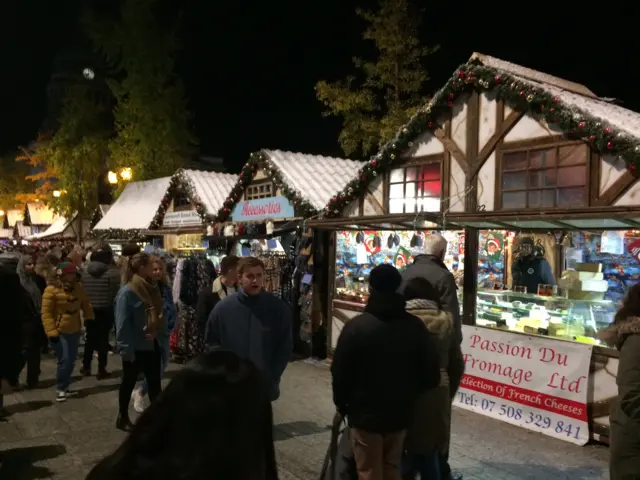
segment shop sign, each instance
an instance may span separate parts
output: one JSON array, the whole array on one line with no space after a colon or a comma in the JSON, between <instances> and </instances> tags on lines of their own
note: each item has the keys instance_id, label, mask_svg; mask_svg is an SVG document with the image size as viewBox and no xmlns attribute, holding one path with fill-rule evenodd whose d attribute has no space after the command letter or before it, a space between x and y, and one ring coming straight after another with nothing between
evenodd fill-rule
<instances>
[{"instance_id":1,"label":"shop sign","mask_svg":"<svg viewBox=\"0 0 640 480\"><path fill-rule=\"evenodd\" d=\"M188 210L186 211L172 212L168 212L164 215L163 222L163 227L173 227L194 226L198 226L202 225L202 220L199 214L194 210Z\"/></svg>"},{"instance_id":2,"label":"shop sign","mask_svg":"<svg viewBox=\"0 0 640 480\"><path fill-rule=\"evenodd\" d=\"M465 373L453 405L576 444L583 445L589 441L589 431L587 415L587 390L592 349L591 345L530 336L493 329L463 326L463 339L462 348L465 364Z\"/></svg>"},{"instance_id":3,"label":"shop sign","mask_svg":"<svg viewBox=\"0 0 640 480\"><path fill-rule=\"evenodd\" d=\"M276 219L295 218L294 206L285 197L279 196L271 197L240 202L236 205L232 213L232 221L237 222L246 222L270 219Z\"/></svg>"}]
</instances>

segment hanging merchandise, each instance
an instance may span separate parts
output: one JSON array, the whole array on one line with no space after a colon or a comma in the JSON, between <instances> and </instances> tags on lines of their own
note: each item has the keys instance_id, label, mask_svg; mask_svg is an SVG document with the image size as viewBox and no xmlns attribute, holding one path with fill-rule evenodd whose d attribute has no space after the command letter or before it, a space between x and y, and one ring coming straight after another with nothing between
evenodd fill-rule
<instances>
[{"instance_id":1,"label":"hanging merchandise","mask_svg":"<svg viewBox=\"0 0 640 480\"><path fill-rule=\"evenodd\" d=\"M359 265L369 264L369 257L368 255L366 246L362 243L358 243L356 247L356 263Z\"/></svg>"},{"instance_id":2,"label":"hanging merchandise","mask_svg":"<svg viewBox=\"0 0 640 480\"><path fill-rule=\"evenodd\" d=\"M197 356L205 351L204 334L204 325L200 325L196 319L195 308L199 292L205 289L210 289L216 276L215 269L212 263L203 255L190 254L187 258L179 259L173 288L174 296L178 293L178 319L179 327L175 329L170 340L172 349L177 361L186 361Z\"/></svg>"},{"instance_id":3,"label":"hanging merchandise","mask_svg":"<svg viewBox=\"0 0 640 480\"><path fill-rule=\"evenodd\" d=\"M397 252L394 259L394 265L399 269L403 269L409 265L413 262L413 257L410 251L404 247L400 247Z\"/></svg>"},{"instance_id":4,"label":"hanging merchandise","mask_svg":"<svg viewBox=\"0 0 640 480\"><path fill-rule=\"evenodd\" d=\"M504 238L502 234L496 231L492 231L487 234L485 242L482 248L482 254L492 260L497 260L501 257L504 244Z\"/></svg>"},{"instance_id":5,"label":"hanging merchandise","mask_svg":"<svg viewBox=\"0 0 640 480\"><path fill-rule=\"evenodd\" d=\"M601 236L600 253L606 253L616 255L622 255L624 252L624 232L618 231L604 231Z\"/></svg>"}]
</instances>

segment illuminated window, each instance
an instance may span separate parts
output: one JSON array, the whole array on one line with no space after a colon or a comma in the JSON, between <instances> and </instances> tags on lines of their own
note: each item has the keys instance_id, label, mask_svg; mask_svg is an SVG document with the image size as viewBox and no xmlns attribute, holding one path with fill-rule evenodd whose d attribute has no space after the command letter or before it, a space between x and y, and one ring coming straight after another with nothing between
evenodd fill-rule
<instances>
[{"instance_id":1,"label":"illuminated window","mask_svg":"<svg viewBox=\"0 0 640 480\"><path fill-rule=\"evenodd\" d=\"M389 177L389 213L407 213L423 211L434 212L440 211L441 184L441 165L439 161L420 165L412 165L391 170Z\"/></svg>"},{"instance_id":2,"label":"illuminated window","mask_svg":"<svg viewBox=\"0 0 640 480\"><path fill-rule=\"evenodd\" d=\"M173 211L183 211L191 209L191 202L187 195L183 193L179 193L175 195L173 202Z\"/></svg>"},{"instance_id":3,"label":"illuminated window","mask_svg":"<svg viewBox=\"0 0 640 480\"><path fill-rule=\"evenodd\" d=\"M274 196L273 187L272 182L265 182L263 183L251 185L246 188L245 197L246 200L251 200L270 197Z\"/></svg>"},{"instance_id":4,"label":"illuminated window","mask_svg":"<svg viewBox=\"0 0 640 480\"><path fill-rule=\"evenodd\" d=\"M587 169L588 147L584 145L571 145L550 148L523 150L503 153L502 158L501 204L503 209L550 208L587 205Z\"/></svg>"}]
</instances>

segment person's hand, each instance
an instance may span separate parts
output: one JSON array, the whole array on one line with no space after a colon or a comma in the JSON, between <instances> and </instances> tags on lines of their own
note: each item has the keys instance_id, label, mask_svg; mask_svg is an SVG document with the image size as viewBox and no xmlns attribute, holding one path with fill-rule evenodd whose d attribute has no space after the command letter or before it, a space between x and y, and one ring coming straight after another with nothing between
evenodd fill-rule
<instances>
[{"instance_id":1,"label":"person's hand","mask_svg":"<svg viewBox=\"0 0 640 480\"><path fill-rule=\"evenodd\" d=\"M55 337L48 337L49 342L52 344L57 344L59 341L59 337L57 336L53 336Z\"/></svg>"}]
</instances>

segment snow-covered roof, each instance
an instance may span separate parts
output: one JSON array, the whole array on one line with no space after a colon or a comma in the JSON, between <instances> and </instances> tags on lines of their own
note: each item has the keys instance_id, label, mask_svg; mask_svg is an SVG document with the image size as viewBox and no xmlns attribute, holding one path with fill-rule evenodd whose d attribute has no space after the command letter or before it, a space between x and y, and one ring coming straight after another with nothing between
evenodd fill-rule
<instances>
[{"instance_id":1,"label":"snow-covered roof","mask_svg":"<svg viewBox=\"0 0 640 480\"><path fill-rule=\"evenodd\" d=\"M222 207L224 202L238 180L238 175L224 173L195 170L183 170L184 174L193 187L197 196L204 206L206 210L207 214L214 215Z\"/></svg>"},{"instance_id":2,"label":"snow-covered roof","mask_svg":"<svg viewBox=\"0 0 640 480\"><path fill-rule=\"evenodd\" d=\"M640 139L640 113L635 112L598 97L585 86L572 82L492 57L475 53L469 59L477 61L488 67L511 74L521 81L542 89L557 97L564 103L593 117L599 117L614 127Z\"/></svg>"},{"instance_id":3,"label":"snow-covered roof","mask_svg":"<svg viewBox=\"0 0 640 480\"><path fill-rule=\"evenodd\" d=\"M28 226L24 226L23 221L17 221L14 227L14 236L16 236L16 233L18 238L24 238L29 237L32 233L32 227Z\"/></svg>"},{"instance_id":4,"label":"snow-covered roof","mask_svg":"<svg viewBox=\"0 0 640 480\"><path fill-rule=\"evenodd\" d=\"M13 238L13 228L6 229L2 228L1 230L0 228L0 239L8 239Z\"/></svg>"},{"instance_id":5,"label":"snow-covered roof","mask_svg":"<svg viewBox=\"0 0 640 480\"><path fill-rule=\"evenodd\" d=\"M76 238L80 220L76 213L68 219L60 215L53 224L48 227L45 231L33 234L26 238L26 240L33 241L42 240L55 237L60 238ZM83 232L87 232L89 227L89 222L85 219L83 222Z\"/></svg>"},{"instance_id":6,"label":"snow-covered roof","mask_svg":"<svg viewBox=\"0 0 640 480\"><path fill-rule=\"evenodd\" d=\"M101 216L104 216L109 210L111 206L112 205L106 204L101 204L97 206L97 211L99 211Z\"/></svg>"},{"instance_id":7,"label":"snow-covered roof","mask_svg":"<svg viewBox=\"0 0 640 480\"><path fill-rule=\"evenodd\" d=\"M338 158L276 150L263 150L272 164L279 170L283 180L288 186L297 190L301 197L306 200L318 210L324 209L330 199L346 186L349 181L356 176L365 163L360 161Z\"/></svg>"},{"instance_id":8,"label":"snow-covered roof","mask_svg":"<svg viewBox=\"0 0 640 480\"><path fill-rule=\"evenodd\" d=\"M145 181L129 182L121 194L101 220L95 225L94 230L107 230L111 229L134 230L147 229L154 217L163 198L169 187L171 177L163 177L163 178Z\"/></svg>"},{"instance_id":9,"label":"snow-covered roof","mask_svg":"<svg viewBox=\"0 0 640 480\"><path fill-rule=\"evenodd\" d=\"M20 209L11 209L6 211L6 223L9 228L13 228L18 221L24 221L24 211Z\"/></svg>"},{"instance_id":10,"label":"snow-covered roof","mask_svg":"<svg viewBox=\"0 0 640 480\"><path fill-rule=\"evenodd\" d=\"M43 204L38 202L27 202L25 208L25 222L28 212L28 220L32 226L38 225L36 226L52 225L57 220L58 216L55 212Z\"/></svg>"}]
</instances>

